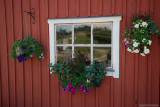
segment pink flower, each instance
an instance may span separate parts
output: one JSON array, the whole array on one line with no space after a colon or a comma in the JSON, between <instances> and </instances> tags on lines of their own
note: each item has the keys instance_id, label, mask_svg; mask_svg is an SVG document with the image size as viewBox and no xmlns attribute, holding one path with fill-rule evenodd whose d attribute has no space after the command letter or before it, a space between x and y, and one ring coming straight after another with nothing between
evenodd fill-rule
<instances>
[{"instance_id":1,"label":"pink flower","mask_svg":"<svg viewBox=\"0 0 160 107\"><path fill-rule=\"evenodd\" d=\"M66 61L66 66L68 64Z\"/></svg>"},{"instance_id":2,"label":"pink flower","mask_svg":"<svg viewBox=\"0 0 160 107\"><path fill-rule=\"evenodd\" d=\"M20 38L20 41L22 41L22 38Z\"/></svg>"},{"instance_id":3,"label":"pink flower","mask_svg":"<svg viewBox=\"0 0 160 107\"><path fill-rule=\"evenodd\" d=\"M61 82L60 78L59 80L58 78L58 82Z\"/></svg>"},{"instance_id":4,"label":"pink flower","mask_svg":"<svg viewBox=\"0 0 160 107\"><path fill-rule=\"evenodd\" d=\"M90 83L90 80L87 79L86 83Z\"/></svg>"}]
</instances>

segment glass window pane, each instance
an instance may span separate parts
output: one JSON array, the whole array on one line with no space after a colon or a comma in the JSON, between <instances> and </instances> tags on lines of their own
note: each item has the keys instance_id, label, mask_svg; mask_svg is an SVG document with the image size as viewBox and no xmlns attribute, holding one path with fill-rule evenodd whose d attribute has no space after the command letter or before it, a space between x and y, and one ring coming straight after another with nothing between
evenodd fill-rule
<instances>
[{"instance_id":1,"label":"glass window pane","mask_svg":"<svg viewBox=\"0 0 160 107\"><path fill-rule=\"evenodd\" d=\"M90 51L90 47L75 47L74 50L74 57L76 54L75 53L79 51L83 54L85 54L86 55L88 59L88 63L90 64L90 58L91 56Z\"/></svg>"},{"instance_id":2,"label":"glass window pane","mask_svg":"<svg viewBox=\"0 0 160 107\"><path fill-rule=\"evenodd\" d=\"M65 46L61 47L63 46L58 46L57 49L57 62L60 62L67 59L67 58L72 56L72 47Z\"/></svg>"},{"instance_id":3,"label":"glass window pane","mask_svg":"<svg viewBox=\"0 0 160 107\"><path fill-rule=\"evenodd\" d=\"M82 25L74 25L74 43L77 44L90 44L91 42L91 25L84 24Z\"/></svg>"},{"instance_id":4,"label":"glass window pane","mask_svg":"<svg viewBox=\"0 0 160 107\"><path fill-rule=\"evenodd\" d=\"M105 61L108 65L108 67L111 67L111 47L94 47L93 50L93 60L97 62L101 62Z\"/></svg>"},{"instance_id":5,"label":"glass window pane","mask_svg":"<svg viewBox=\"0 0 160 107\"><path fill-rule=\"evenodd\" d=\"M59 44L72 44L72 25L56 25L56 41L57 39L56 43Z\"/></svg>"},{"instance_id":6,"label":"glass window pane","mask_svg":"<svg viewBox=\"0 0 160 107\"><path fill-rule=\"evenodd\" d=\"M112 23L104 23L102 24L93 24L93 44L111 44L111 40L112 30Z\"/></svg>"}]
</instances>

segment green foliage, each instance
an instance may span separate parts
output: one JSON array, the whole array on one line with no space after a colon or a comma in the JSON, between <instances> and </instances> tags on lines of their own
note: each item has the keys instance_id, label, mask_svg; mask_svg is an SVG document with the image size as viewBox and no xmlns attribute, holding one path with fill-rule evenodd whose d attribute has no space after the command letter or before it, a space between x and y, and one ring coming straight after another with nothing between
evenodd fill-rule
<instances>
[{"instance_id":1,"label":"green foliage","mask_svg":"<svg viewBox=\"0 0 160 107\"><path fill-rule=\"evenodd\" d=\"M62 62L54 64L55 65L50 64L50 73L53 74L58 74L58 76L57 77L61 85L63 91L67 92L69 91L73 94L74 94L76 90L80 90L81 92L85 93L89 92L92 87L97 86L95 87L100 87L101 80L105 77L106 73L106 64L104 63L94 63L88 66L87 67L88 63L89 63L87 58L86 55L83 54L79 52L78 51L73 59L70 57L66 60Z\"/></svg>"},{"instance_id":2,"label":"green foliage","mask_svg":"<svg viewBox=\"0 0 160 107\"><path fill-rule=\"evenodd\" d=\"M41 60L44 56L43 57L42 47L41 47L39 42L35 40L30 36L28 36L22 40L16 40L11 46L10 52L9 55L15 60L17 58L19 62L25 61L25 60L29 59L35 55L36 55L39 61L41 61Z\"/></svg>"},{"instance_id":3,"label":"green foliage","mask_svg":"<svg viewBox=\"0 0 160 107\"><path fill-rule=\"evenodd\" d=\"M149 48L149 44L150 46L152 42L151 37L151 35L159 35L160 33L159 26L155 24L155 21L152 21L150 16L149 14L143 15L138 15L136 14L132 16L131 19L133 26L129 27L126 27L124 31L124 34L123 35L125 39L123 41L128 48L127 50L130 52L135 53L139 53L139 51L141 55L144 56L150 52Z\"/></svg>"}]
</instances>

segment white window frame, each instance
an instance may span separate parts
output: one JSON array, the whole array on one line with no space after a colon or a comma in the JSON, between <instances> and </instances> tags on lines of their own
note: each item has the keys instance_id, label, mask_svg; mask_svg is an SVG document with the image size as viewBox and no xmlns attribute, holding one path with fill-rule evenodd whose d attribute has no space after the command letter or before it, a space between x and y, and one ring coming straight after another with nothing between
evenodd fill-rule
<instances>
[{"instance_id":1,"label":"white window frame","mask_svg":"<svg viewBox=\"0 0 160 107\"><path fill-rule=\"evenodd\" d=\"M88 17L72 18L56 18L48 19L49 29L49 36L50 52L50 63L55 64L56 60L56 46L55 48L56 44L56 32L55 25L60 24L73 24L80 23L78 24L83 23L104 23L111 22L113 23L112 34L112 68L114 71L115 72L108 71L106 76L113 76L115 78L119 78L119 42L120 34L119 36L120 32L120 23L122 16L120 15L117 15L113 16L109 16L93 17ZM93 54L92 52L91 54Z\"/></svg>"}]
</instances>

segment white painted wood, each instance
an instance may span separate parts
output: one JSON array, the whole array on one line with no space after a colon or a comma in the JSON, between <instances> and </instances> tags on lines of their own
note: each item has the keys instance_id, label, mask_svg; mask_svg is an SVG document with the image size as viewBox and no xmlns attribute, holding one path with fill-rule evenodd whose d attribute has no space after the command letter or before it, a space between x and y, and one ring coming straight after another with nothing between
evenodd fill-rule
<instances>
[{"instance_id":1,"label":"white painted wood","mask_svg":"<svg viewBox=\"0 0 160 107\"><path fill-rule=\"evenodd\" d=\"M74 58L74 44L73 46L74 42L74 25L72 23L72 58Z\"/></svg>"},{"instance_id":2,"label":"white painted wood","mask_svg":"<svg viewBox=\"0 0 160 107\"><path fill-rule=\"evenodd\" d=\"M113 65L113 70L115 70L113 73L113 77L115 78L119 78L119 37L120 25L120 21L114 21L113 24L113 37L112 35L113 39L112 48L113 46L112 50L112 53L113 57L112 55L113 61L112 59L113 63L112 61Z\"/></svg>"},{"instance_id":3,"label":"white painted wood","mask_svg":"<svg viewBox=\"0 0 160 107\"><path fill-rule=\"evenodd\" d=\"M93 61L93 24L91 24L91 64Z\"/></svg>"},{"instance_id":4,"label":"white painted wood","mask_svg":"<svg viewBox=\"0 0 160 107\"><path fill-rule=\"evenodd\" d=\"M56 31L54 27L55 25L60 24L73 24L82 23L80 24L87 23L92 23L91 26L91 44L74 44L74 28L73 26L75 25L72 25L72 44L57 44L57 46L69 46L76 47L74 46L87 47L91 47L91 57L92 55L91 61L93 61L93 46L96 47L112 47L112 63L114 72L108 72L106 76L113 76L115 78L119 78L119 40L120 24L121 16L114 16L110 17L99 17L87 18L83 18L61 19L48 19L49 29L50 53L50 63L55 64L56 60ZM107 22L111 22L113 23L112 36L112 44L93 44L93 23L109 23ZM73 49L72 51L75 49L73 48L71 49ZM73 58L73 55L72 56Z\"/></svg>"},{"instance_id":5,"label":"white painted wood","mask_svg":"<svg viewBox=\"0 0 160 107\"><path fill-rule=\"evenodd\" d=\"M52 23L53 24L49 24L49 34L50 48L50 63L55 64L55 35L54 24Z\"/></svg>"},{"instance_id":6,"label":"white painted wood","mask_svg":"<svg viewBox=\"0 0 160 107\"><path fill-rule=\"evenodd\" d=\"M74 45L70 44L56 44L56 46L72 46L85 47L91 47L92 45L92 44L72 44ZM94 44L93 43L93 47L112 47L112 45L110 44Z\"/></svg>"},{"instance_id":7,"label":"white painted wood","mask_svg":"<svg viewBox=\"0 0 160 107\"><path fill-rule=\"evenodd\" d=\"M92 23L107 22L111 22L112 20L112 22L116 21L120 21L121 20L121 16L114 16L110 17L99 17L85 18L79 18L65 19L48 19L48 24L54 23L55 24L62 24L77 23Z\"/></svg>"}]
</instances>

